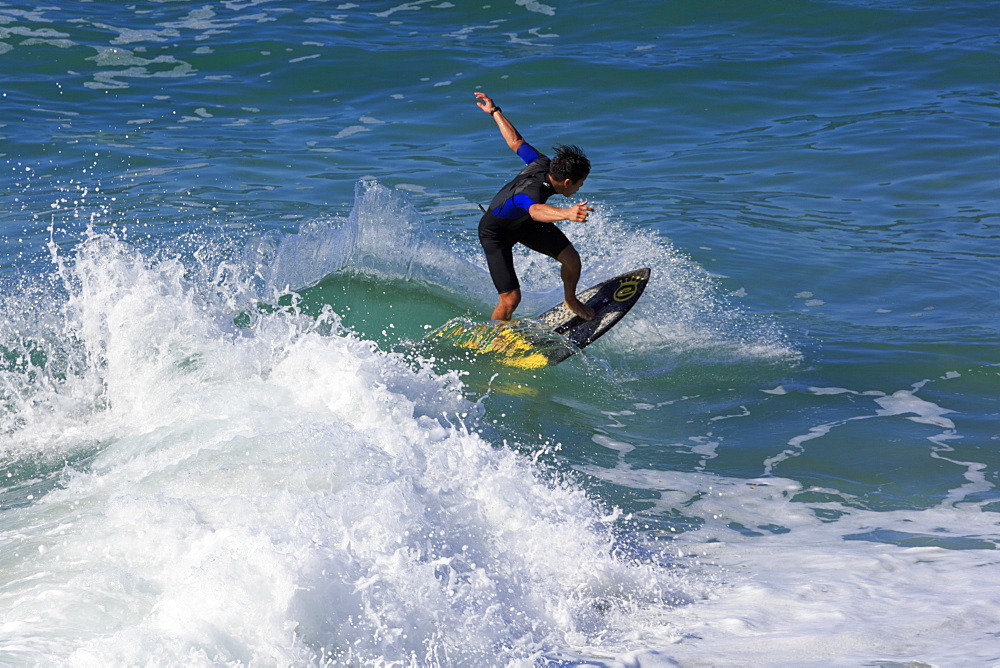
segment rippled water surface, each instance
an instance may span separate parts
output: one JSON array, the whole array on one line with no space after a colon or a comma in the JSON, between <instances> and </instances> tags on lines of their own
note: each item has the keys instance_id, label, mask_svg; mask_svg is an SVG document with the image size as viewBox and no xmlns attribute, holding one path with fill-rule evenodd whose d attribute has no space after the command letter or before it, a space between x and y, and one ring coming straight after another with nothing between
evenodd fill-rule
<instances>
[{"instance_id":1,"label":"rippled water surface","mask_svg":"<svg viewBox=\"0 0 1000 668\"><path fill-rule=\"evenodd\" d=\"M348 2L255 0L203 2L0 3L0 159L5 177L0 215L0 549L0 662L16 665L375 665L414 666L989 665L1000 662L998 545L1000 249L1000 22L989 2L795 1L743 5L726 2ZM426 336L451 318L486 319L496 300L475 235L479 209L519 167L490 118L475 106L474 91L488 92L536 148L570 142L585 147L595 167L580 195L597 209L588 222L559 224L584 256L584 286L637 267L651 267L652 281L635 309L602 340L557 368L513 370ZM518 315L533 316L562 298L557 266L525 250L515 256L525 295Z\"/></svg>"}]
</instances>

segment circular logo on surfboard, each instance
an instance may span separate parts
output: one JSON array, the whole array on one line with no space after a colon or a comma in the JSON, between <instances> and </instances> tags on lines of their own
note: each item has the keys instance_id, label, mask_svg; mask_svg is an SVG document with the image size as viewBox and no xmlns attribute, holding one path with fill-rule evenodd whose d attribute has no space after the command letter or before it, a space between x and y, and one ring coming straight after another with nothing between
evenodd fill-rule
<instances>
[{"instance_id":1,"label":"circular logo on surfboard","mask_svg":"<svg viewBox=\"0 0 1000 668\"><path fill-rule=\"evenodd\" d=\"M638 290L638 286L641 280L637 278L627 278L622 281L615 290L613 297L615 301L620 302L627 301L634 297Z\"/></svg>"}]
</instances>

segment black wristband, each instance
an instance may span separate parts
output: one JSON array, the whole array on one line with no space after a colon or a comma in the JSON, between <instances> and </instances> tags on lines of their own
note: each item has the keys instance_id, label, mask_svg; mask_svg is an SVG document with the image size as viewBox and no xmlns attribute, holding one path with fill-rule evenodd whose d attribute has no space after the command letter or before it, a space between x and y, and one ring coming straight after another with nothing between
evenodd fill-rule
<instances>
[{"instance_id":1,"label":"black wristband","mask_svg":"<svg viewBox=\"0 0 1000 668\"><path fill-rule=\"evenodd\" d=\"M500 107L496 106L490 113L491 113L491 116L496 114L497 112L501 112L502 110Z\"/></svg>"}]
</instances>

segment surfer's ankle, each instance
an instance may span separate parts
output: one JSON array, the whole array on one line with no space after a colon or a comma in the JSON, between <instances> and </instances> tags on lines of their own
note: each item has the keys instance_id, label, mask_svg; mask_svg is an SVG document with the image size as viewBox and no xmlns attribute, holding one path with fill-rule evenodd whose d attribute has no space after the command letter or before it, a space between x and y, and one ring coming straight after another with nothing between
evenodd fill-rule
<instances>
[{"instance_id":1,"label":"surfer's ankle","mask_svg":"<svg viewBox=\"0 0 1000 668\"><path fill-rule=\"evenodd\" d=\"M594 310L578 300L572 300L566 299L565 302L566 306L575 314L585 320L590 321L594 319L595 315Z\"/></svg>"}]
</instances>

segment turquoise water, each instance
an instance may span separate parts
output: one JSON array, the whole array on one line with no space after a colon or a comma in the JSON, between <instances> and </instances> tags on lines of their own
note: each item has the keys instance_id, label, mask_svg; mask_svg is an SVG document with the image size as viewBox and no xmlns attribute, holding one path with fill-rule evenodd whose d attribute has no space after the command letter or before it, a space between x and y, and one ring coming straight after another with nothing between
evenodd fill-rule
<instances>
[{"instance_id":1,"label":"turquoise water","mask_svg":"<svg viewBox=\"0 0 1000 668\"><path fill-rule=\"evenodd\" d=\"M526 0L467 4L433 0L393 3L245 0L207 2L0 3L0 157L5 175L0 230L0 663L18 665L322 665L423 666L992 665L1000 662L1000 420L1000 272L1000 21L993 3L860 1L563 3ZM585 147L595 167L581 195L597 209L587 223L560 224L585 259L584 286L644 265L653 280L636 309L602 340L558 367L532 371L505 368L424 337L450 318L485 319L496 300L475 235L479 209L519 167L472 94L487 91L536 147L572 142ZM558 271L550 259L519 253L526 317L559 301Z\"/></svg>"}]
</instances>

